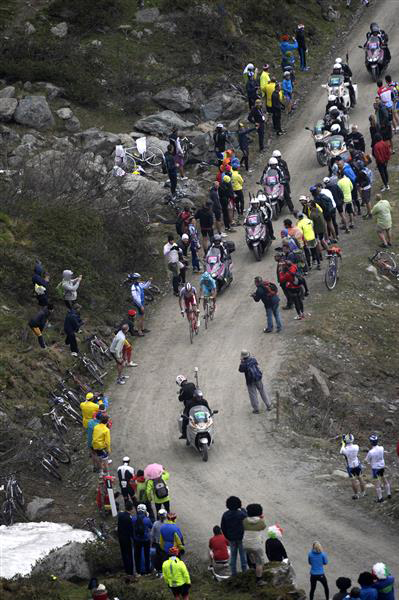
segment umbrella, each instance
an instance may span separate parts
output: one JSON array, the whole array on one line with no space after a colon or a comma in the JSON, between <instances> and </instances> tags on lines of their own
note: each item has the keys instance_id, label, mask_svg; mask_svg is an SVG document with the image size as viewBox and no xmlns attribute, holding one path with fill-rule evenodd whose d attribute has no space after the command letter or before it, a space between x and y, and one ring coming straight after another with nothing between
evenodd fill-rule
<instances>
[{"instance_id":1,"label":"umbrella","mask_svg":"<svg viewBox=\"0 0 399 600\"><path fill-rule=\"evenodd\" d=\"M146 479L155 479L161 476L163 471L163 466L157 463L152 463L154 464L147 465L147 466L144 470L144 475Z\"/></svg>"}]
</instances>

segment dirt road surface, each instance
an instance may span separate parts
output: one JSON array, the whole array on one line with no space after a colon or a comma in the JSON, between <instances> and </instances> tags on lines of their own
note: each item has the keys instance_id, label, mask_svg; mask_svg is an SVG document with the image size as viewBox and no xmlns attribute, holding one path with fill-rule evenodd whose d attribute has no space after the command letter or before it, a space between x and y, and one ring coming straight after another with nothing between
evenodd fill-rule
<instances>
[{"instance_id":1,"label":"dirt road surface","mask_svg":"<svg viewBox=\"0 0 399 600\"><path fill-rule=\"evenodd\" d=\"M362 512L360 502L351 501L348 481L348 495L342 500L318 486L315 477L319 472L314 462L307 462L297 450L285 446L285 442L273 429L274 412L252 415L243 378L238 369L241 348L248 348L258 359L269 387L279 387L273 377L284 358L286 346L302 324L293 321L293 311L283 313L285 329L282 334L262 334L265 323L263 307L249 299L255 274L274 278L275 266L271 251L262 263L255 263L244 242L242 227L229 237L236 242L237 250L234 256L234 283L219 300L217 314L208 331L202 330L190 347L187 327L178 310L176 299L170 296L161 303L151 323L151 333L138 346L138 369L130 369L130 379L124 387L116 386L113 405L114 427L112 431L114 463L128 453L133 465L139 467L155 461L160 462L170 471L172 506L185 533L188 548L202 558L207 558L207 544L213 525L219 523L226 497L236 493L244 503L261 502L268 524L279 522L285 530L284 542L298 576L298 583L308 589L307 553L314 539L320 540L331 559L326 571L332 590L336 577L345 575L354 578L363 570L369 570L375 561L385 561L395 574L399 574L399 539L389 527ZM317 165L313 141L303 126L312 124L323 115L327 93L318 85L326 81L329 73L325 71L315 83L314 90L286 136L276 141L274 147L279 147L291 170L294 204L297 197L327 173ZM212 407L220 409L216 417L216 443L211 450L208 463L203 463L197 453L178 440L177 419L179 414L175 378L178 373L185 373L192 381L194 365L200 368L200 384ZM363 44L369 23L375 20L389 34L392 57L399 55L399 37L396 30L399 19L397 0L375 2L357 25L347 44L336 53L344 57L348 49L355 82L359 83L359 101L350 118L368 138L368 117L376 88L364 67L364 53L356 46ZM245 188L256 190L260 165ZM397 81L399 74L393 68L392 75ZM194 284L198 276L190 276Z\"/></svg>"}]
</instances>

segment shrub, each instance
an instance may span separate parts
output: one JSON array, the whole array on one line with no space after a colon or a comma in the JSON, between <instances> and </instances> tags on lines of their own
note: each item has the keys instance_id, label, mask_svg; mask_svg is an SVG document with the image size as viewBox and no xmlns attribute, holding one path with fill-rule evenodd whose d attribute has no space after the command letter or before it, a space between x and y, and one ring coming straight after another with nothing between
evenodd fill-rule
<instances>
[{"instance_id":1,"label":"shrub","mask_svg":"<svg viewBox=\"0 0 399 600\"><path fill-rule=\"evenodd\" d=\"M48 14L52 17L64 19L74 28L80 32L89 32L110 25L117 16L122 16L124 6L121 0L91 0L54 0L50 5L48 9Z\"/></svg>"},{"instance_id":2,"label":"shrub","mask_svg":"<svg viewBox=\"0 0 399 600\"><path fill-rule=\"evenodd\" d=\"M121 555L119 545L116 540L112 539L103 542L97 540L85 542L85 556L89 565L90 571L93 576L98 575L104 576L106 574L118 572L122 567Z\"/></svg>"}]
</instances>

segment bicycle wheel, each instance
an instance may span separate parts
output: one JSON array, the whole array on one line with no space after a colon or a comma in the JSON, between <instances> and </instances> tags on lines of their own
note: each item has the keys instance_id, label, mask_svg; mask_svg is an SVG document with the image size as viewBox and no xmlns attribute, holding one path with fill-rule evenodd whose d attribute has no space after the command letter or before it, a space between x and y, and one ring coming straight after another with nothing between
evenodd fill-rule
<instances>
[{"instance_id":1,"label":"bicycle wheel","mask_svg":"<svg viewBox=\"0 0 399 600\"><path fill-rule=\"evenodd\" d=\"M54 446L49 448L48 452L53 456L53 458L62 464L70 464L71 460L70 456L69 455L66 450L56 446Z\"/></svg>"},{"instance_id":2,"label":"bicycle wheel","mask_svg":"<svg viewBox=\"0 0 399 600\"><path fill-rule=\"evenodd\" d=\"M8 526L12 525L14 521L14 510L12 500L8 499L3 502L2 509L2 518L5 525Z\"/></svg>"},{"instance_id":3,"label":"bicycle wheel","mask_svg":"<svg viewBox=\"0 0 399 600\"><path fill-rule=\"evenodd\" d=\"M55 478L59 480L63 480L61 476L57 470L53 465L47 458L43 457L40 462L41 466L51 475Z\"/></svg>"},{"instance_id":4,"label":"bicycle wheel","mask_svg":"<svg viewBox=\"0 0 399 600\"><path fill-rule=\"evenodd\" d=\"M72 406L68 405L70 406L64 406L64 412L65 416L69 418L75 423L79 425L82 425L83 419L82 421L82 417Z\"/></svg>"},{"instance_id":5,"label":"bicycle wheel","mask_svg":"<svg viewBox=\"0 0 399 600\"><path fill-rule=\"evenodd\" d=\"M137 169L137 165L136 158L131 154L126 153L125 158L124 165L127 171L130 172L134 171Z\"/></svg>"},{"instance_id":6,"label":"bicycle wheel","mask_svg":"<svg viewBox=\"0 0 399 600\"><path fill-rule=\"evenodd\" d=\"M56 431L60 436L62 438L67 433L68 429L63 419L62 419L57 415L52 419L54 427Z\"/></svg>"},{"instance_id":7,"label":"bicycle wheel","mask_svg":"<svg viewBox=\"0 0 399 600\"><path fill-rule=\"evenodd\" d=\"M145 299L147 302L151 302L154 301L154 297L152 293L153 292L148 289L145 289L144 292Z\"/></svg>"},{"instance_id":8,"label":"bicycle wheel","mask_svg":"<svg viewBox=\"0 0 399 600\"><path fill-rule=\"evenodd\" d=\"M192 318L189 318L188 321L189 325L189 329L190 343L193 344L194 330L194 328Z\"/></svg>"},{"instance_id":9,"label":"bicycle wheel","mask_svg":"<svg viewBox=\"0 0 399 600\"><path fill-rule=\"evenodd\" d=\"M150 165L153 166L160 166L163 160L163 153L161 149L154 146L149 146L146 150L143 156L145 162Z\"/></svg>"},{"instance_id":10,"label":"bicycle wheel","mask_svg":"<svg viewBox=\"0 0 399 600\"><path fill-rule=\"evenodd\" d=\"M396 269L396 263L391 253L381 251L378 254L375 261L377 265L381 270L384 274L390 274L392 269Z\"/></svg>"},{"instance_id":11,"label":"bicycle wheel","mask_svg":"<svg viewBox=\"0 0 399 600\"><path fill-rule=\"evenodd\" d=\"M209 311L210 320L212 321L214 319L215 307L214 303L212 301Z\"/></svg>"},{"instance_id":12,"label":"bicycle wheel","mask_svg":"<svg viewBox=\"0 0 399 600\"><path fill-rule=\"evenodd\" d=\"M205 329L209 328L208 327L209 313L209 302L207 301L205 305L204 320L205 325Z\"/></svg>"},{"instance_id":13,"label":"bicycle wheel","mask_svg":"<svg viewBox=\"0 0 399 600\"><path fill-rule=\"evenodd\" d=\"M21 508L25 505L25 501L22 490L19 485L17 481L15 481L13 485L13 493L16 500L18 504Z\"/></svg>"},{"instance_id":14,"label":"bicycle wheel","mask_svg":"<svg viewBox=\"0 0 399 600\"><path fill-rule=\"evenodd\" d=\"M66 390L61 394L75 409L80 410L80 404L82 401L74 391L70 390Z\"/></svg>"},{"instance_id":15,"label":"bicycle wheel","mask_svg":"<svg viewBox=\"0 0 399 600\"><path fill-rule=\"evenodd\" d=\"M90 352L93 359L101 369L104 367L104 357L103 353L96 343L91 341L90 346Z\"/></svg>"},{"instance_id":16,"label":"bicycle wheel","mask_svg":"<svg viewBox=\"0 0 399 600\"><path fill-rule=\"evenodd\" d=\"M335 261L331 261L325 273L325 282L327 289L331 291L335 288L337 281L337 269Z\"/></svg>"},{"instance_id":17,"label":"bicycle wheel","mask_svg":"<svg viewBox=\"0 0 399 600\"><path fill-rule=\"evenodd\" d=\"M86 358L84 363L86 368L93 377L100 385L104 385L104 383L102 380L103 374L95 363L93 363L90 359Z\"/></svg>"}]
</instances>

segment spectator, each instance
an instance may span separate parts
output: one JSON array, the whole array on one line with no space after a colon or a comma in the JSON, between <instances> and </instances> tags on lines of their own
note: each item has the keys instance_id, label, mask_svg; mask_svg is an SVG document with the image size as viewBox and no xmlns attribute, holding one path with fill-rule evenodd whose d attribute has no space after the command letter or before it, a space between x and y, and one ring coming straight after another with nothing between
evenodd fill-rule
<instances>
[{"instance_id":1,"label":"spectator","mask_svg":"<svg viewBox=\"0 0 399 600\"><path fill-rule=\"evenodd\" d=\"M359 188L362 201L362 206L365 206L367 211L363 218L371 218L371 197L372 175L372 171L361 162L363 161L358 161L357 183Z\"/></svg>"},{"instance_id":2,"label":"spectator","mask_svg":"<svg viewBox=\"0 0 399 600\"><path fill-rule=\"evenodd\" d=\"M243 545L252 562L255 563L256 581L257 585L260 586L266 585L266 582L262 580L263 569L266 559L264 547L265 541L264 531L266 527L263 515L263 507L259 504L249 504L246 508L247 515L243 521L244 534L243 539Z\"/></svg>"},{"instance_id":3,"label":"spectator","mask_svg":"<svg viewBox=\"0 0 399 600\"><path fill-rule=\"evenodd\" d=\"M373 149L374 156L376 160L377 167L381 177L383 184L380 192L389 191L390 189L388 172L387 168L391 155L391 151L389 145L377 134L375 138L376 142Z\"/></svg>"},{"instance_id":4,"label":"spectator","mask_svg":"<svg viewBox=\"0 0 399 600\"><path fill-rule=\"evenodd\" d=\"M50 277L45 271L40 261L37 261L34 268L34 273L32 277L32 282L34 286L34 293L39 305L43 307L48 305L48 293L49 283Z\"/></svg>"},{"instance_id":5,"label":"spectator","mask_svg":"<svg viewBox=\"0 0 399 600\"><path fill-rule=\"evenodd\" d=\"M133 503L126 499L125 506L125 510L117 514L117 531L124 570L127 575L134 576L135 574L133 558L133 537L134 533L132 520L133 510Z\"/></svg>"},{"instance_id":6,"label":"spectator","mask_svg":"<svg viewBox=\"0 0 399 600\"><path fill-rule=\"evenodd\" d=\"M280 84L276 82L275 88L272 94L272 119L273 127L275 131L278 136L283 135L284 132L281 127L281 114L285 107L282 101L282 94Z\"/></svg>"},{"instance_id":7,"label":"spectator","mask_svg":"<svg viewBox=\"0 0 399 600\"><path fill-rule=\"evenodd\" d=\"M172 133L169 137L170 142L173 148L173 152L176 166L179 170L180 174L180 180L186 180L189 178L185 176L184 167L184 151L182 146L181 141L177 127L175 126Z\"/></svg>"},{"instance_id":8,"label":"spectator","mask_svg":"<svg viewBox=\"0 0 399 600\"><path fill-rule=\"evenodd\" d=\"M244 373L248 392L253 414L259 414L259 409L258 392L268 411L271 411L271 402L266 390L264 388L262 380L262 372L259 367L257 360L253 357L250 354L247 350L241 350L241 359L239 367L239 372Z\"/></svg>"},{"instance_id":9,"label":"spectator","mask_svg":"<svg viewBox=\"0 0 399 600\"><path fill-rule=\"evenodd\" d=\"M88 392L85 397L84 401L80 403L80 407L82 414L82 424L84 429L88 429L88 423L98 411L99 407L98 403L94 399L94 395L92 392Z\"/></svg>"},{"instance_id":10,"label":"spectator","mask_svg":"<svg viewBox=\"0 0 399 600\"><path fill-rule=\"evenodd\" d=\"M380 194L376 194L376 203L371 211L371 215L376 217L377 221L377 234L381 241L381 246L385 248L392 246L391 239L392 215L391 217L392 208L390 204L387 200L383 200Z\"/></svg>"},{"instance_id":11,"label":"spectator","mask_svg":"<svg viewBox=\"0 0 399 600\"><path fill-rule=\"evenodd\" d=\"M350 579L346 577L339 577L336 581L336 585L339 591L333 595L333 600L344 600L348 595L348 590L351 586L352 584Z\"/></svg>"},{"instance_id":12,"label":"spectator","mask_svg":"<svg viewBox=\"0 0 399 600\"><path fill-rule=\"evenodd\" d=\"M358 126L354 124L351 127L351 133L347 136L347 140L348 145L353 145L354 149L363 152L365 152L365 142L364 137L358 130Z\"/></svg>"},{"instance_id":13,"label":"spectator","mask_svg":"<svg viewBox=\"0 0 399 600\"><path fill-rule=\"evenodd\" d=\"M182 276L184 268L184 264L181 260L182 256L182 252L181 250L174 240L174 235L168 235L168 242L164 245L163 249L163 253L166 259L167 263L168 270L172 273L172 283L174 294L175 296L179 296L179 284L182 280Z\"/></svg>"},{"instance_id":14,"label":"spectator","mask_svg":"<svg viewBox=\"0 0 399 600\"><path fill-rule=\"evenodd\" d=\"M128 456L124 456L122 464L117 469L117 474L122 495L124 499L125 503L130 500L134 505L136 501L135 496L134 481L134 477L135 473L134 469L130 464L130 459Z\"/></svg>"},{"instance_id":15,"label":"spectator","mask_svg":"<svg viewBox=\"0 0 399 600\"><path fill-rule=\"evenodd\" d=\"M317 269L320 270L320 251L316 239L313 221L300 211L297 215L298 219L296 226L302 232L304 240L304 248L305 254L308 264L308 268L311 269L313 264L317 262ZM300 201L307 205L307 196L301 196ZM286 290L286 283L284 287L283 290ZM282 282L279 277L280 286ZM309 259L311 254L311 260Z\"/></svg>"},{"instance_id":16,"label":"spectator","mask_svg":"<svg viewBox=\"0 0 399 600\"><path fill-rule=\"evenodd\" d=\"M179 553L179 549L175 547L171 547L169 551L169 558L163 563L162 568L163 577L176 600L189 600L189 592L191 584L190 576L187 568L183 561L178 557Z\"/></svg>"},{"instance_id":17,"label":"spectator","mask_svg":"<svg viewBox=\"0 0 399 600\"><path fill-rule=\"evenodd\" d=\"M353 206L357 208L358 215L361 215L360 203L358 199L357 188L357 175L352 167L352 165L348 162L341 160L338 164L340 174L344 175L349 178L352 184L352 189L351 194L352 198Z\"/></svg>"},{"instance_id":18,"label":"spectator","mask_svg":"<svg viewBox=\"0 0 399 600\"><path fill-rule=\"evenodd\" d=\"M228 139L228 131L225 129L223 124L219 123L216 127L216 129L213 135L214 147L215 153L218 157L218 155L225 152Z\"/></svg>"},{"instance_id":19,"label":"spectator","mask_svg":"<svg viewBox=\"0 0 399 600\"><path fill-rule=\"evenodd\" d=\"M98 411L94 411L93 417L88 421L87 428L87 447L88 447L93 466L93 472L98 473L100 469L100 462L98 459L97 455L93 449L92 444L93 430L96 425L100 423L101 407L105 409L104 405L98 406Z\"/></svg>"},{"instance_id":20,"label":"spectator","mask_svg":"<svg viewBox=\"0 0 399 600\"><path fill-rule=\"evenodd\" d=\"M276 80L273 76L265 86L265 91L266 99L265 97L266 107L266 111L270 114L272 114L272 95L275 89L276 84Z\"/></svg>"},{"instance_id":21,"label":"spectator","mask_svg":"<svg viewBox=\"0 0 399 600\"><path fill-rule=\"evenodd\" d=\"M261 277L257 276L254 280L256 291L252 294L252 298L257 302L262 301L266 310L267 324L263 331L270 334L273 330L273 317L275 317L277 332L281 332L282 326L279 309L280 300L278 294L278 288L274 283L266 281L264 282Z\"/></svg>"},{"instance_id":22,"label":"spectator","mask_svg":"<svg viewBox=\"0 0 399 600\"><path fill-rule=\"evenodd\" d=\"M131 287L131 294L134 308L137 312L137 321L138 335L142 337L151 330L144 328L145 300L145 289L148 289L151 285L151 279L145 282L141 282L141 276L138 272L131 275L132 284Z\"/></svg>"},{"instance_id":23,"label":"spectator","mask_svg":"<svg viewBox=\"0 0 399 600\"><path fill-rule=\"evenodd\" d=\"M43 332L45 328L50 315L54 308L52 304L48 304L46 305L42 305L43 307L36 315L29 320L28 324L34 334L36 335L39 346L43 349L47 348L46 347L45 341L43 336Z\"/></svg>"},{"instance_id":24,"label":"spectator","mask_svg":"<svg viewBox=\"0 0 399 600\"><path fill-rule=\"evenodd\" d=\"M245 510L242 509L241 500L235 496L230 496L226 501L226 505L227 511L224 512L221 521L221 529L225 537L229 542L231 551L230 564L231 572L233 576L237 574L237 552L240 556L241 568L242 572L247 571L247 563L246 554L243 547L243 541L244 532L243 521L247 515Z\"/></svg>"},{"instance_id":25,"label":"spectator","mask_svg":"<svg viewBox=\"0 0 399 600\"><path fill-rule=\"evenodd\" d=\"M347 225L346 218L344 212L344 198L343 193L338 184L338 178L333 176L331 177L324 177L323 181L326 190L329 190L333 198L336 205L336 209L339 213L343 230L344 228L345 233L350 233Z\"/></svg>"},{"instance_id":26,"label":"spectator","mask_svg":"<svg viewBox=\"0 0 399 600\"><path fill-rule=\"evenodd\" d=\"M72 309L76 303L77 299L77 291L80 285L82 279L82 275L80 275L76 278L73 278L73 272L70 270L64 270L62 278L61 286L63 293L64 302L68 309Z\"/></svg>"},{"instance_id":27,"label":"spectator","mask_svg":"<svg viewBox=\"0 0 399 600\"><path fill-rule=\"evenodd\" d=\"M143 575L150 574L151 570L150 561L150 548L151 544L150 537L150 531L152 527L152 523L147 515L146 506L145 504L139 504L137 507L137 515L132 517L134 549L134 558L137 572ZM142 563L142 552L144 555L144 566Z\"/></svg>"},{"instance_id":28,"label":"spectator","mask_svg":"<svg viewBox=\"0 0 399 600\"><path fill-rule=\"evenodd\" d=\"M190 247L192 258L192 264L193 272L200 272L200 264L198 255L198 251L201 247L199 239L198 231L196 227L195 219L192 215L188 222L188 234L190 242Z\"/></svg>"},{"instance_id":29,"label":"spectator","mask_svg":"<svg viewBox=\"0 0 399 600\"><path fill-rule=\"evenodd\" d=\"M249 168L249 142L250 144L249 134L256 131L256 127L249 128L245 128L244 124L241 121L239 124L239 128L237 132L239 146L242 153L242 157L240 161L240 167L244 163L245 168L247 172L253 172Z\"/></svg>"},{"instance_id":30,"label":"spectator","mask_svg":"<svg viewBox=\"0 0 399 600\"><path fill-rule=\"evenodd\" d=\"M293 86L291 78L291 75L289 71L284 71L284 77L282 83L282 89L286 106L288 109L288 114L291 114L293 107L292 101L293 93Z\"/></svg>"},{"instance_id":31,"label":"spectator","mask_svg":"<svg viewBox=\"0 0 399 600\"><path fill-rule=\"evenodd\" d=\"M260 75L259 82L262 97L265 97L266 94L265 87L270 81L270 72L269 74L270 69L269 64L267 64L267 63L263 65L262 71Z\"/></svg>"},{"instance_id":32,"label":"spectator","mask_svg":"<svg viewBox=\"0 0 399 600\"><path fill-rule=\"evenodd\" d=\"M287 51L292 51L296 49L298 49L299 45L297 40L293 37L290 38L290 36L286 34L285 34L281 36L280 48L283 56L285 55Z\"/></svg>"},{"instance_id":33,"label":"spectator","mask_svg":"<svg viewBox=\"0 0 399 600\"><path fill-rule=\"evenodd\" d=\"M393 147L392 136L393 135L389 109L385 105L377 95L377 97L374 105L377 121L380 128L380 133L384 141L388 142L392 153L394 153Z\"/></svg>"},{"instance_id":34,"label":"spectator","mask_svg":"<svg viewBox=\"0 0 399 600\"><path fill-rule=\"evenodd\" d=\"M267 533L268 537L265 544L265 548L267 557L270 562L282 562L283 560L288 558L284 546L281 541L283 531L278 524L269 527Z\"/></svg>"},{"instance_id":35,"label":"spectator","mask_svg":"<svg viewBox=\"0 0 399 600\"><path fill-rule=\"evenodd\" d=\"M167 518L160 528L160 547L163 552L167 555L171 547L175 547L179 549L179 553L184 550L184 540L182 532L179 526L175 523L177 516L175 513L168 513Z\"/></svg>"},{"instance_id":36,"label":"spectator","mask_svg":"<svg viewBox=\"0 0 399 600\"><path fill-rule=\"evenodd\" d=\"M251 110L248 116L248 120L252 123L254 123L258 133L259 148L259 152L263 152L264 148L265 121L265 116L263 112L262 106L262 101L259 99L257 99L254 106ZM268 84L267 88L271 84Z\"/></svg>"},{"instance_id":37,"label":"spectator","mask_svg":"<svg viewBox=\"0 0 399 600\"><path fill-rule=\"evenodd\" d=\"M239 164L238 159L233 159L238 161L232 165L232 173L231 175L232 187L234 194L234 201L238 216L242 218L244 211L244 201L243 186L244 182L243 178L239 172Z\"/></svg>"},{"instance_id":38,"label":"spectator","mask_svg":"<svg viewBox=\"0 0 399 600\"><path fill-rule=\"evenodd\" d=\"M392 82L392 78L389 74L385 76L386 85L391 89L393 106L392 107L392 119L393 127L394 131L398 131L399 127L399 118L397 108L398 108L399 92L399 86L398 82Z\"/></svg>"},{"instance_id":39,"label":"spectator","mask_svg":"<svg viewBox=\"0 0 399 600\"><path fill-rule=\"evenodd\" d=\"M304 31L305 27L303 24L298 24L297 31L295 36L297 44L297 48L300 60L300 71L307 71L311 68L307 66L306 61L307 49L305 35Z\"/></svg>"},{"instance_id":40,"label":"spectator","mask_svg":"<svg viewBox=\"0 0 399 600\"><path fill-rule=\"evenodd\" d=\"M220 527L216 525L213 528L213 537L210 538L208 546L211 560L211 565L214 561L214 563L226 563L229 559L230 555L229 546L229 542L225 537Z\"/></svg>"},{"instance_id":41,"label":"spectator","mask_svg":"<svg viewBox=\"0 0 399 600\"><path fill-rule=\"evenodd\" d=\"M126 338L126 334L129 330L128 324L123 324L121 329L117 333L114 337L111 343L110 348L110 353L114 359L116 363L117 373L117 379L116 383L124 385L128 376L122 375L123 369L125 365L123 358L123 351L124 345ZM137 366L134 362L133 366Z\"/></svg>"},{"instance_id":42,"label":"spectator","mask_svg":"<svg viewBox=\"0 0 399 600\"><path fill-rule=\"evenodd\" d=\"M353 185L350 179L342 172L338 181L338 185L341 190L343 194L344 200L345 213L348 215L349 221L349 228L354 229L353 218L353 212L352 195Z\"/></svg>"},{"instance_id":43,"label":"spectator","mask_svg":"<svg viewBox=\"0 0 399 600\"><path fill-rule=\"evenodd\" d=\"M188 231L188 226L189 220L192 216L192 212L188 206L184 206L182 211L180 211L177 217L176 224L176 230L179 236L183 235L183 233L187 233Z\"/></svg>"},{"instance_id":44,"label":"spectator","mask_svg":"<svg viewBox=\"0 0 399 600\"><path fill-rule=\"evenodd\" d=\"M219 188L219 196L222 209L223 219L225 231L231 231L231 221L229 211L229 205L231 201L234 201L234 193L231 181L231 177L227 175L223 175Z\"/></svg>"},{"instance_id":45,"label":"spectator","mask_svg":"<svg viewBox=\"0 0 399 600\"><path fill-rule=\"evenodd\" d=\"M373 587L374 582L374 578L371 572L363 572L359 574L358 582L361 588L360 591L360 596L361 600L377 600L378 596L378 591ZM341 598L336 600L342 600Z\"/></svg>"},{"instance_id":46,"label":"spectator","mask_svg":"<svg viewBox=\"0 0 399 600\"><path fill-rule=\"evenodd\" d=\"M173 152L174 149L172 144L169 144L163 158L163 172L169 176L172 198L175 198L176 191L177 185L177 170L174 153Z\"/></svg>"},{"instance_id":47,"label":"spectator","mask_svg":"<svg viewBox=\"0 0 399 600\"><path fill-rule=\"evenodd\" d=\"M160 544L160 529L165 522L167 517L167 511L162 508L158 512L158 518L153 524L150 535L152 548L155 548L154 567L159 576L162 572L162 563L168 555L162 551Z\"/></svg>"},{"instance_id":48,"label":"spectator","mask_svg":"<svg viewBox=\"0 0 399 600\"><path fill-rule=\"evenodd\" d=\"M374 146L377 140L376 141L376 136L379 135L382 137L380 128L376 121L376 119L374 115L370 115L369 117L369 121L370 125L369 130L371 139L371 143L372 153L374 156Z\"/></svg>"},{"instance_id":49,"label":"spectator","mask_svg":"<svg viewBox=\"0 0 399 600\"><path fill-rule=\"evenodd\" d=\"M378 600L394 600L394 584L395 580L393 576L391 576L387 567L384 563L380 562L373 565L372 572L373 577L374 575L374 587L378 593Z\"/></svg>"},{"instance_id":50,"label":"spectator","mask_svg":"<svg viewBox=\"0 0 399 600\"><path fill-rule=\"evenodd\" d=\"M82 324L80 316L74 308L71 308L67 313L65 317L64 324L64 331L66 335L65 344L70 346L71 355L77 357L79 352L76 338L76 334L79 330Z\"/></svg>"},{"instance_id":51,"label":"spectator","mask_svg":"<svg viewBox=\"0 0 399 600\"><path fill-rule=\"evenodd\" d=\"M324 589L326 600L329 600L329 592L328 583L324 571L324 565L328 565L328 559L327 554L323 552L323 549L319 541L314 541L312 548L308 555L308 562L311 566L310 573L310 581L311 585L310 592L310 600L313 600L317 582L321 583Z\"/></svg>"},{"instance_id":52,"label":"spectator","mask_svg":"<svg viewBox=\"0 0 399 600\"><path fill-rule=\"evenodd\" d=\"M144 476L144 471L138 468L137 473L134 477L134 480L136 488L136 499L139 504L141 503L145 504L150 517L153 522L155 519L151 501L147 494L147 482Z\"/></svg>"},{"instance_id":53,"label":"spectator","mask_svg":"<svg viewBox=\"0 0 399 600\"><path fill-rule=\"evenodd\" d=\"M216 180L210 190L209 197L209 202L212 202L212 209L215 221L216 230L222 237L226 237L228 235L222 232L222 208L220 203L219 192L219 187L220 183Z\"/></svg>"},{"instance_id":54,"label":"spectator","mask_svg":"<svg viewBox=\"0 0 399 600\"><path fill-rule=\"evenodd\" d=\"M167 486L166 482L169 481L170 476L168 471L164 470L159 478L153 479L148 480L146 490L147 496L150 501L155 503L155 505L157 512L163 506L169 513L170 507L170 503L169 490Z\"/></svg>"},{"instance_id":55,"label":"spectator","mask_svg":"<svg viewBox=\"0 0 399 600\"><path fill-rule=\"evenodd\" d=\"M92 600L110 600L106 587L104 584L99 584L97 587L92 590Z\"/></svg>"},{"instance_id":56,"label":"spectator","mask_svg":"<svg viewBox=\"0 0 399 600\"><path fill-rule=\"evenodd\" d=\"M205 256L208 249L208 246L214 234L213 230L214 220L213 214L212 210L213 204L211 200L209 200L199 209L196 212L194 216L197 221L199 221L200 225L202 239L202 243L204 254Z\"/></svg>"},{"instance_id":57,"label":"spectator","mask_svg":"<svg viewBox=\"0 0 399 600\"><path fill-rule=\"evenodd\" d=\"M109 455L111 451L111 440L110 431L107 426L109 419L109 417L105 415L101 415L99 424L94 426L93 430L92 443L92 447L100 462L102 467L102 474L107 473L108 469L108 461Z\"/></svg>"},{"instance_id":58,"label":"spectator","mask_svg":"<svg viewBox=\"0 0 399 600\"><path fill-rule=\"evenodd\" d=\"M298 267L290 261L285 260L279 264L278 277L280 284L285 283L285 289L290 300L290 301L295 307L297 314L297 316L293 318L296 320L303 320L305 317L304 312L303 297L304 293L302 288L303 282L303 278L297 273Z\"/></svg>"}]
</instances>

